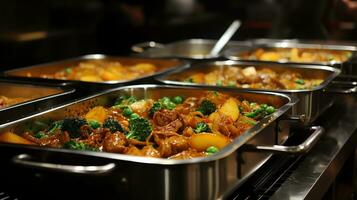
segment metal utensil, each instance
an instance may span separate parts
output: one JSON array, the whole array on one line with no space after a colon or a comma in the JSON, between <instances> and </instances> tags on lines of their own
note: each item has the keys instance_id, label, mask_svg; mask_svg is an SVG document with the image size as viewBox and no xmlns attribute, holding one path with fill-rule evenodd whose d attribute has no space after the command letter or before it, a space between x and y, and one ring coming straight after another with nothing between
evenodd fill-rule
<instances>
[{"instance_id":1,"label":"metal utensil","mask_svg":"<svg viewBox=\"0 0 357 200\"><path fill-rule=\"evenodd\" d=\"M241 25L241 22L239 20L235 20L229 27L225 32L220 38L212 49L210 53L211 56L217 56L218 54L223 48L234 34Z\"/></svg>"}]
</instances>

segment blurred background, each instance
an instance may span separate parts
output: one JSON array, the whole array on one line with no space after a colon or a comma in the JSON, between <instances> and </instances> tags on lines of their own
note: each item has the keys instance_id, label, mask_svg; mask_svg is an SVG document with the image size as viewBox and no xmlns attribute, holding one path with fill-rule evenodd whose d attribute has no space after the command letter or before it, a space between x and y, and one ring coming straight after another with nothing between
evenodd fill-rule
<instances>
[{"instance_id":1,"label":"blurred background","mask_svg":"<svg viewBox=\"0 0 357 200\"><path fill-rule=\"evenodd\" d=\"M130 48L132 44L148 41L154 41L165 43L190 38L196 38L217 39L225 30L234 19L239 19L244 23L232 39L237 40L242 40L254 38L287 38L356 41L356 12L349 11L341 0L252 0L248 1L240 0L103 0L21 0L1 0L0 5L0 65L2 70L62 59L92 53L104 53L114 55L127 55L131 53Z\"/></svg>"}]
</instances>

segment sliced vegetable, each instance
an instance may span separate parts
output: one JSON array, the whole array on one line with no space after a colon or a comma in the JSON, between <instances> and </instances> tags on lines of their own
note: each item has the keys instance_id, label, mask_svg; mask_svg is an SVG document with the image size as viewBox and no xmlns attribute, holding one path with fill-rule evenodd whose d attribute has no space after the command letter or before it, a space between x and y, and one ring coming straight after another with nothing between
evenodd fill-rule
<instances>
[{"instance_id":1,"label":"sliced vegetable","mask_svg":"<svg viewBox=\"0 0 357 200\"><path fill-rule=\"evenodd\" d=\"M205 151L208 147L213 146L218 147L216 148L221 149L224 147L229 143L229 139L225 136L221 134L209 133L200 133L202 134L198 134L192 135L189 139L189 143L191 147L198 150L199 151Z\"/></svg>"},{"instance_id":2,"label":"sliced vegetable","mask_svg":"<svg viewBox=\"0 0 357 200\"><path fill-rule=\"evenodd\" d=\"M240 113L239 112L238 104L237 103L236 99L232 98L230 98L219 108L219 112L220 112L227 116L231 117L233 121L236 121L238 118Z\"/></svg>"},{"instance_id":3,"label":"sliced vegetable","mask_svg":"<svg viewBox=\"0 0 357 200\"><path fill-rule=\"evenodd\" d=\"M10 132L7 132L0 135L0 141L4 142L20 144L25 144L29 145L34 144L36 144L32 142L14 133Z\"/></svg>"},{"instance_id":4,"label":"sliced vegetable","mask_svg":"<svg viewBox=\"0 0 357 200\"><path fill-rule=\"evenodd\" d=\"M105 122L104 121L107 117L107 112L105 108L101 106L97 106L93 108L85 115L85 119L88 120L93 120L97 121L101 123Z\"/></svg>"}]
</instances>

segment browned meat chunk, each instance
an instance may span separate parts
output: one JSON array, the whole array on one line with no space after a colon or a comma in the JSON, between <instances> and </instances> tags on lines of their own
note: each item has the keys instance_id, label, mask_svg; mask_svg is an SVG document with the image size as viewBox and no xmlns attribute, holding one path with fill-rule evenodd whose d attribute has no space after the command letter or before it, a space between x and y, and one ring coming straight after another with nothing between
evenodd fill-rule
<instances>
[{"instance_id":1,"label":"browned meat chunk","mask_svg":"<svg viewBox=\"0 0 357 200\"><path fill-rule=\"evenodd\" d=\"M144 155L149 157L153 157L160 158L161 156L160 157L160 152L157 150L152 146L146 146L141 150Z\"/></svg>"},{"instance_id":2,"label":"browned meat chunk","mask_svg":"<svg viewBox=\"0 0 357 200\"><path fill-rule=\"evenodd\" d=\"M159 146L158 150L160 153L162 157L168 157L172 155L176 154L187 149L188 149L189 145L187 140L185 137L180 135L175 135L177 136L172 136L158 141Z\"/></svg>"},{"instance_id":3,"label":"browned meat chunk","mask_svg":"<svg viewBox=\"0 0 357 200\"><path fill-rule=\"evenodd\" d=\"M176 111L174 110L169 110L163 109L165 110L161 110L154 113L153 120L156 125L160 126L164 126L177 119L178 117L178 115Z\"/></svg>"},{"instance_id":4,"label":"browned meat chunk","mask_svg":"<svg viewBox=\"0 0 357 200\"><path fill-rule=\"evenodd\" d=\"M128 146L127 148L128 142L124 134L119 132L114 132L116 133L107 133L104 140L103 144L103 148L105 151L119 153L126 153L128 150Z\"/></svg>"}]
</instances>

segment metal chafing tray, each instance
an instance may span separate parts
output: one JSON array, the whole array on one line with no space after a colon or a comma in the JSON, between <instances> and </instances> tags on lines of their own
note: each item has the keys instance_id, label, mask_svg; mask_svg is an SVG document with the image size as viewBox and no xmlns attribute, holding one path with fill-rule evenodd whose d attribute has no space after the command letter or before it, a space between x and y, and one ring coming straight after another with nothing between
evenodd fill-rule
<instances>
[{"instance_id":1,"label":"metal chafing tray","mask_svg":"<svg viewBox=\"0 0 357 200\"><path fill-rule=\"evenodd\" d=\"M305 124L309 124L315 120L321 113L333 104L334 98L326 91L329 84L331 85L332 81L340 74L340 70L329 66L313 65L286 64L276 63L250 62L236 61L214 61L210 62L204 62L192 64L190 67L185 67L181 68L159 77L156 79L166 84L206 87L209 85L204 85L178 81L182 76L188 73L203 72L207 72L213 69L228 67L244 67L253 66L257 68L269 68L275 71L282 72L287 70L300 73L303 77L323 79L324 81L318 86L312 89L292 90L277 90L249 89L247 90L278 92L288 94L299 99L299 102L295 105L291 111L292 116L304 116ZM330 88L335 92L341 93L345 92L346 93L356 91L356 86L352 86L353 88L346 89L340 88ZM223 86L209 86L211 87L224 88Z\"/></svg>"},{"instance_id":2,"label":"metal chafing tray","mask_svg":"<svg viewBox=\"0 0 357 200\"><path fill-rule=\"evenodd\" d=\"M265 50L272 49L289 49L293 48L304 49L312 49L317 51L322 50L348 51L352 54L349 59L343 62L331 61L325 62L321 61L303 62L308 64L325 65L332 65L347 71L349 69L344 69L344 67L349 67L348 63L356 58L357 52L357 44L345 43L334 41L315 41L293 40L289 40L267 39L255 39L250 41L251 46L236 48L232 48L226 49L223 53L224 57L233 60L242 60L261 61L254 59L248 59L241 57L241 53L247 53L251 52L260 48ZM284 60L277 61L262 61L266 62L295 63L290 61Z\"/></svg>"},{"instance_id":3,"label":"metal chafing tray","mask_svg":"<svg viewBox=\"0 0 357 200\"><path fill-rule=\"evenodd\" d=\"M77 86L81 89L84 89L94 91L99 88L105 88L112 87L125 84L131 84L136 83L139 81L145 81L149 80L153 77L164 73L168 71L187 64L186 62L175 59L144 58L123 57L103 55L104 54L91 54L71 59L37 65L16 69L5 71L4 74L6 76L29 80L42 82L44 81L52 83L66 83L71 84ZM81 62L91 60L102 60L117 61L124 65L131 65L144 62L154 64L159 70L155 73L134 79L130 80L107 81L103 82L88 82L76 80L69 80L51 79L41 78L41 75L46 74L52 74L61 70L65 69L66 67L76 65ZM31 77L28 75L31 74Z\"/></svg>"},{"instance_id":4,"label":"metal chafing tray","mask_svg":"<svg viewBox=\"0 0 357 200\"><path fill-rule=\"evenodd\" d=\"M200 39L188 39L174 42L167 44L163 44L151 41L152 42L146 42L138 44L132 46L132 50L137 53L141 57L167 58L176 58L196 60L201 59L215 59L222 56L221 54L214 56L210 55L210 52L214 46L217 41L216 40ZM251 42L247 41L230 41L224 49L235 47L236 48L249 46Z\"/></svg>"},{"instance_id":5,"label":"metal chafing tray","mask_svg":"<svg viewBox=\"0 0 357 200\"><path fill-rule=\"evenodd\" d=\"M72 95L75 90L69 87L51 84L40 84L32 83L21 81L17 81L9 79L1 78L0 81L0 95L10 98L27 98L27 100L22 102L17 103L6 107L0 108L0 123L4 123L13 120L18 119L43 110L59 104L70 100Z\"/></svg>"},{"instance_id":6,"label":"metal chafing tray","mask_svg":"<svg viewBox=\"0 0 357 200\"><path fill-rule=\"evenodd\" d=\"M22 172L20 176L30 176L37 173L35 179L51 181L51 184L63 184L60 179L67 179L77 184L74 188L68 187L68 190L61 190L61 194L54 191L48 193L62 195L71 190L82 191L90 195L97 192L99 186L101 198L110 199L120 198L129 199L213 199L220 198L242 182L270 157L271 151L276 152L301 153L310 149L316 142L323 132L322 127L312 127L312 135L300 145L287 147L278 145L284 141L278 139L284 132L278 132L278 119L292 107L296 99L280 93L221 89L220 92L227 93L235 97L273 105L277 108L276 112L266 117L219 152L211 156L184 160L176 160L142 157L102 152L81 151L26 145L0 143L0 147L4 153L2 157L3 163L0 167L6 170L17 169ZM179 87L152 85L138 85L115 89L62 106L19 120L0 126L0 132L11 130L15 132L21 132L27 123L31 123L35 120L52 118L57 119L72 115L80 115L97 105L112 105L113 100L120 94L127 93L142 98L155 98L180 94L190 96L197 96L200 92L213 89L203 88ZM266 150L269 152L261 153L252 152L246 153L237 150L243 148L247 143L256 150ZM34 180L21 177L22 182ZM49 198L41 191L41 198ZM62 187L50 187L56 191ZM9 174L0 173L0 176L8 176ZM86 183L91 182L93 189ZM87 187L78 190L82 186Z\"/></svg>"}]
</instances>

